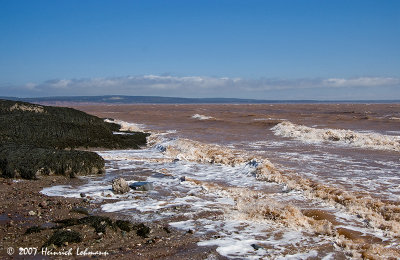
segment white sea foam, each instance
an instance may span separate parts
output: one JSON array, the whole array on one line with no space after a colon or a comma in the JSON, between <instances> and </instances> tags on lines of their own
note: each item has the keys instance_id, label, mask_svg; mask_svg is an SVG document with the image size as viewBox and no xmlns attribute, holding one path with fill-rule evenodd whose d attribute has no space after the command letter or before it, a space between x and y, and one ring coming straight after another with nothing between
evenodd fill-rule
<instances>
[{"instance_id":1,"label":"white sea foam","mask_svg":"<svg viewBox=\"0 0 400 260\"><path fill-rule=\"evenodd\" d=\"M329 244L334 240L339 242L342 248L355 251L354 256L361 250L361 243L347 239L339 234L333 224L326 219L314 219L302 212L301 208L290 203L312 206L315 201L321 208L325 201L335 206L333 214L340 213L347 222L357 227L351 230L361 230L365 233L376 235L376 229L382 228L381 237L389 235L391 230L396 236L399 228L396 217L397 207L366 197L361 198L335 187L331 187L294 174L282 172L264 158L257 158L247 153L222 146L202 143L186 139L168 140L161 135L159 143L142 150L100 152L101 156L108 160L107 173L102 179L89 179L89 183L80 187L64 186L54 186L41 191L47 195L77 197L83 191L96 200L106 200L101 209L107 212L117 212L133 215L138 211L149 220L153 220L179 216L187 219L171 225L177 228L190 226L200 235L217 232L222 238L202 240L199 245L217 246L219 254L234 258L256 259L266 255L285 258L315 256L315 250L305 251L306 245ZM153 182L155 189L147 193L132 191L125 195L116 195L111 193L111 179L120 175L122 170L129 183L137 180ZM224 218L214 219L212 213L210 218L200 220L193 217L202 212L218 212L217 217L224 213ZM378 245L372 245L369 249L374 256L375 249L384 250ZM371 227L360 227L362 219L367 219ZM252 244L261 244L265 249L254 250ZM360 221L354 218L355 214L360 214ZM381 212L382 207L387 212ZM297 250L298 244L302 249ZM318 238L312 234L319 234ZM354 217L349 217L346 212Z\"/></svg>"},{"instance_id":2,"label":"white sea foam","mask_svg":"<svg viewBox=\"0 0 400 260\"><path fill-rule=\"evenodd\" d=\"M332 142L349 145L357 147L374 149L385 150L400 151L400 136L385 135L376 133L362 133L349 130L335 129L331 129L327 128L323 129L308 127L307 126L294 124L288 121L285 121L271 128L274 133L279 136L295 138L304 142L311 143Z\"/></svg>"},{"instance_id":3,"label":"white sea foam","mask_svg":"<svg viewBox=\"0 0 400 260\"><path fill-rule=\"evenodd\" d=\"M122 121L123 120L111 119L105 119L104 121L108 123L113 123L118 124L121 126L120 131L126 131L139 132L144 130L145 126L146 125L133 123Z\"/></svg>"},{"instance_id":4,"label":"white sea foam","mask_svg":"<svg viewBox=\"0 0 400 260\"><path fill-rule=\"evenodd\" d=\"M254 175L260 180L286 185L289 190L298 190L303 192L309 199L321 199L330 203L336 207L345 209L352 214L356 214L369 221L370 224L376 228L384 230L387 236L397 236L400 232L400 228L399 217L396 213L400 208L394 204L388 203L366 196L361 197L356 193L347 192L339 187L335 187L293 174L282 172L267 160L263 158L255 158L248 155L242 151L233 150L216 145L211 145L197 142L185 139L178 139L170 142L165 148L164 153L169 156L183 160L201 163L210 163L223 164L233 166L237 166L253 162L255 169ZM265 213L275 215L281 220L283 224L297 223L301 226L312 229L318 232L336 234L329 226L329 223L320 222L311 220L302 215L296 207L263 207L257 209L258 205L254 205L248 211L250 215L265 215ZM389 211L382 212L379 208L386 207ZM250 203L243 203L245 209ZM269 205L266 201L265 205Z\"/></svg>"},{"instance_id":5,"label":"white sea foam","mask_svg":"<svg viewBox=\"0 0 400 260\"><path fill-rule=\"evenodd\" d=\"M216 118L213 117L199 114L196 114L192 115L193 120L194 119L203 120L211 120Z\"/></svg>"}]
</instances>

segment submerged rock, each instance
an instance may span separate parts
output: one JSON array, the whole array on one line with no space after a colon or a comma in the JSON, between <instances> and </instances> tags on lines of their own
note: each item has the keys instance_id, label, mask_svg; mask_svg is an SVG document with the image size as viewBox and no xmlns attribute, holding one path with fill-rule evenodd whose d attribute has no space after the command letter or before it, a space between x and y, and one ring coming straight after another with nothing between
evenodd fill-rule
<instances>
[{"instance_id":1,"label":"submerged rock","mask_svg":"<svg viewBox=\"0 0 400 260\"><path fill-rule=\"evenodd\" d=\"M112 188L113 192L119 194L123 194L129 192L130 189L128 184L125 179L121 178L117 178L112 181Z\"/></svg>"},{"instance_id":2,"label":"submerged rock","mask_svg":"<svg viewBox=\"0 0 400 260\"><path fill-rule=\"evenodd\" d=\"M152 183L148 182L135 182L131 184L130 183L129 187L135 190L142 191L149 191L154 189L154 187Z\"/></svg>"}]
</instances>

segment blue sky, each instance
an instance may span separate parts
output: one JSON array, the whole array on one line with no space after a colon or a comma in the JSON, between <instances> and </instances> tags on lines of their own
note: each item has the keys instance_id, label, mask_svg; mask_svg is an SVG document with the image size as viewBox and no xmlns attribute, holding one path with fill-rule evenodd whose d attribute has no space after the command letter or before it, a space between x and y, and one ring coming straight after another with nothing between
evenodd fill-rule
<instances>
[{"instance_id":1,"label":"blue sky","mask_svg":"<svg viewBox=\"0 0 400 260\"><path fill-rule=\"evenodd\" d=\"M231 97L284 99L400 99L400 1L336 0L327 1L287 0L265 1L245 0L212 0L117 1L91 0L79 1L73 0L41 1L0 0L0 96L100 95L106 94L129 95L154 95L196 97Z\"/></svg>"}]
</instances>

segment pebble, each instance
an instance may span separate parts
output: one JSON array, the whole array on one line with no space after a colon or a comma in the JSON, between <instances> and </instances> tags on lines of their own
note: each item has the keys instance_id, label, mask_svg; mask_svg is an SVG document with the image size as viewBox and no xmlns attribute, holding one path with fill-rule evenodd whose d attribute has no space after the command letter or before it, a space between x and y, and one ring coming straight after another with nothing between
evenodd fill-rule
<instances>
[{"instance_id":1,"label":"pebble","mask_svg":"<svg viewBox=\"0 0 400 260\"><path fill-rule=\"evenodd\" d=\"M256 244L251 244L251 248L252 247L255 249L253 250L265 249L263 247Z\"/></svg>"},{"instance_id":2,"label":"pebble","mask_svg":"<svg viewBox=\"0 0 400 260\"><path fill-rule=\"evenodd\" d=\"M149 191L154 189L154 187L152 183L150 182L135 182L131 184L130 183L129 187L135 190L142 191Z\"/></svg>"},{"instance_id":3,"label":"pebble","mask_svg":"<svg viewBox=\"0 0 400 260\"><path fill-rule=\"evenodd\" d=\"M30 211L29 210L28 215L32 216L36 215L36 212L32 211Z\"/></svg>"},{"instance_id":4,"label":"pebble","mask_svg":"<svg viewBox=\"0 0 400 260\"><path fill-rule=\"evenodd\" d=\"M48 205L49 204L45 201L43 201L39 203L39 207L44 208L46 208Z\"/></svg>"}]
</instances>

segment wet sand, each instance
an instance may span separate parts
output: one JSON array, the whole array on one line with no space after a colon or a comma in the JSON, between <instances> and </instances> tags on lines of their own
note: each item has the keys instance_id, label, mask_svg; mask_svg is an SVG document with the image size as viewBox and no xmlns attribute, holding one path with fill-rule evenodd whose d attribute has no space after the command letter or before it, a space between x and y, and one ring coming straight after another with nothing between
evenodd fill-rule
<instances>
[{"instance_id":1,"label":"wet sand","mask_svg":"<svg viewBox=\"0 0 400 260\"><path fill-rule=\"evenodd\" d=\"M225 259L217 254L212 247L198 247L196 243L200 240L190 232L180 231L168 226L168 223L158 222L147 222L146 219L141 220L151 228L151 232L147 238L140 237L134 231L128 232L123 232L108 227L105 234L97 234L92 227L85 225L72 226L63 230L71 229L80 232L83 236L83 241L79 243L72 243L59 247L48 247L55 252L62 252L72 249L73 256L66 256L42 255L41 248L54 231L49 228L57 225L54 221L70 218L81 218L87 215L74 212L72 208L81 207L86 209L93 215L108 216L114 219L124 219L119 215L101 212L99 209L102 204L93 202L84 198L79 199L59 197L49 197L39 193L43 188L52 186L69 184L78 185L83 184L82 180L55 176L51 176L36 180L15 180L0 178L0 232L1 242L0 259L90 259L90 256L77 256L78 247L81 253L87 248L89 252L107 252L107 256L101 255L95 257L102 259L205 259L209 257L213 259ZM48 229L37 233L25 234L26 230L34 226L40 226ZM33 250L30 254L21 254L20 248L37 248L36 257ZM10 256L7 252L7 248L13 248L14 252Z\"/></svg>"}]
</instances>

